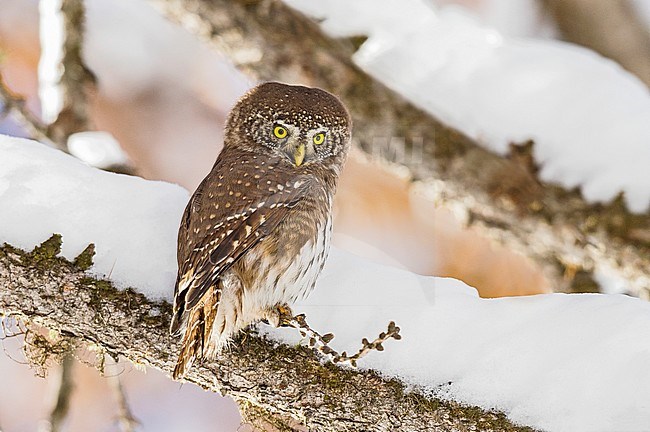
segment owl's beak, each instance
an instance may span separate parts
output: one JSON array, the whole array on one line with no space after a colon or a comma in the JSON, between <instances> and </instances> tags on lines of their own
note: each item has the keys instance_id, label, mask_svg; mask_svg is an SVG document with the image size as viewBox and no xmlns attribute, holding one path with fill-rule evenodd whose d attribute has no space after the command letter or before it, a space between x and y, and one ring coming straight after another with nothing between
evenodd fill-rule
<instances>
[{"instance_id":1,"label":"owl's beak","mask_svg":"<svg viewBox=\"0 0 650 432\"><path fill-rule=\"evenodd\" d=\"M294 149L292 157L295 165L298 167L299 166L303 163L305 155L305 145L301 143Z\"/></svg>"}]
</instances>

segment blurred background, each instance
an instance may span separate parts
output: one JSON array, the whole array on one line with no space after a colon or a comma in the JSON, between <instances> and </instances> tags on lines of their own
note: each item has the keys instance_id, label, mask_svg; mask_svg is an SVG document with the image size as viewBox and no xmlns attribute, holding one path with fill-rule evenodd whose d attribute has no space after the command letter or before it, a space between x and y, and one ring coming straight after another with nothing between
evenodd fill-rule
<instances>
[{"instance_id":1,"label":"blurred background","mask_svg":"<svg viewBox=\"0 0 650 432\"><path fill-rule=\"evenodd\" d=\"M205 45L182 28L165 20L145 0L87 0L86 38L83 56L98 85L89 95L88 113L94 129L109 132L119 143L124 155L91 154L97 164L119 160L128 170L146 178L177 183L192 191L209 171L222 145L223 125L229 109L252 84L218 52ZM438 209L397 170L375 164L359 152L353 152L344 172L336 200L334 245L370 259L423 274L456 277L477 288L482 297L522 295L550 292L549 284L533 263L464 228L451 212ZM650 46L650 0L614 0L431 0L432 7L462 7L479 21L506 36L567 41L586 46L615 61L650 84ZM74 387L69 413L63 431L125 431L118 418L120 404L110 377L119 376L138 431L244 431L235 404L230 399L207 393L191 385L176 384L154 370L140 371L124 361L110 367L105 376L77 361L71 369ZM25 98L27 107L35 114L41 113L38 67L42 41L57 35L39 32L39 2L35 0L0 0L0 73L10 91ZM53 371L47 379L37 378L22 357L20 337L3 339L0 357L0 429L6 432L47 430L47 420L56 396L58 371ZM30 136L10 115L0 119L0 134Z\"/></svg>"}]
</instances>

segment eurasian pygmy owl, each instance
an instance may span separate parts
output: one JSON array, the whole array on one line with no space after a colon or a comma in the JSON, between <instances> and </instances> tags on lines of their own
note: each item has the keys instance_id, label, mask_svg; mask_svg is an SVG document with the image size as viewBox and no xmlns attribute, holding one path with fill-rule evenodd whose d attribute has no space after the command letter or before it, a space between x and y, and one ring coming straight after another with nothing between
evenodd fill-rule
<instances>
[{"instance_id":1,"label":"eurasian pygmy owl","mask_svg":"<svg viewBox=\"0 0 650 432\"><path fill-rule=\"evenodd\" d=\"M175 288L174 313L171 328L172 335L184 334L181 351L174 373L175 378L183 375L196 358L214 357L238 331L263 318L277 324L280 309L311 292L328 255L332 224L332 202L340 172L348 151L351 132L351 122L348 112L339 99L324 90L269 82L257 86L238 101L227 119L224 146L211 171L190 199L181 222L178 238L178 274Z\"/></svg>"}]
</instances>

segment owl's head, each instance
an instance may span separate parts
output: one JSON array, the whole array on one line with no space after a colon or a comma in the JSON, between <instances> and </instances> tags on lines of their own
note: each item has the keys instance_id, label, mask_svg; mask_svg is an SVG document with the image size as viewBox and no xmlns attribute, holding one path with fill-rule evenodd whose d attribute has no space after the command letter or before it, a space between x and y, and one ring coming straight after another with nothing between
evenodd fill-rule
<instances>
[{"instance_id":1,"label":"owl's head","mask_svg":"<svg viewBox=\"0 0 650 432\"><path fill-rule=\"evenodd\" d=\"M346 109L337 97L321 89L290 85L274 82L267 82L257 86L240 99L231 112L226 125L225 146L235 146L250 151L262 151L279 156L281 160L296 167L306 166L319 162L342 163L348 149L351 135L351 119Z\"/></svg>"}]
</instances>

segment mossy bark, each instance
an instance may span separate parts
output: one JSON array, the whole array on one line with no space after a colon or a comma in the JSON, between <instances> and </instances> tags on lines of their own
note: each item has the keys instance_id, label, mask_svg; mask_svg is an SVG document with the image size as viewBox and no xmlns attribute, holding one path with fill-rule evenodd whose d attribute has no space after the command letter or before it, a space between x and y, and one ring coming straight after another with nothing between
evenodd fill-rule
<instances>
[{"instance_id":1,"label":"mossy bark","mask_svg":"<svg viewBox=\"0 0 650 432\"><path fill-rule=\"evenodd\" d=\"M439 204L450 208L481 233L530 258L539 265L557 291L597 290L593 272L603 269L625 281L631 294L648 297L650 293L650 213L630 214L620 198L607 205L593 205L586 202L577 190L569 190L540 182L530 150L533 143L514 144L510 155L503 157L489 152L459 132L446 126L406 101L366 74L353 64L351 57L361 38L335 40L323 34L316 23L277 0L148 0L167 17L178 22L226 54L235 65L255 80L277 80L321 87L340 96L349 108L353 117L355 142L366 152L390 163L406 167L414 180ZM405 147L396 152L396 141Z\"/></svg>"},{"instance_id":2,"label":"mossy bark","mask_svg":"<svg viewBox=\"0 0 650 432\"><path fill-rule=\"evenodd\" d=\"M339 368L331 364L325 364L310 349L275 344L249 332L235 342L231 350L212 362L194 366L186 378L204 389L232 396L244 409L245 417L257 425L272 425L279 430L337 431L529 431L533 429L514 425L502 414L424 396L415 391L406 391L402 383L382 378L371 372ZM57 359L73 345L91 345L97 350L116 358L120 356L136 364L152 367L171 375L179 348L179 340L170 338L168 331L171 314L171 306L164 302L154 302L131 290L116 290L109 281L92 278L75 264L57 256L62 239L57 235L29 254L7 245L0 248L0 317L13 317L27 324L48 329L49 339L38 336L38 355L31 358L33 366L44 369L52 358ZM97 362L98 369L103 364L101 358ZM48 352L48 344L52 344L52 352ZM65 349L56 348L63 343Z\"/></svg>"}]
</instances>

